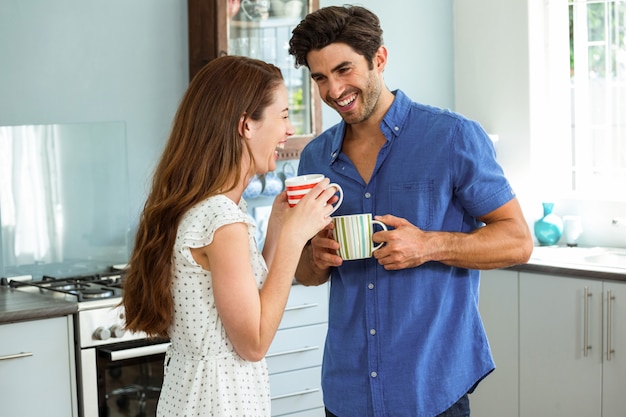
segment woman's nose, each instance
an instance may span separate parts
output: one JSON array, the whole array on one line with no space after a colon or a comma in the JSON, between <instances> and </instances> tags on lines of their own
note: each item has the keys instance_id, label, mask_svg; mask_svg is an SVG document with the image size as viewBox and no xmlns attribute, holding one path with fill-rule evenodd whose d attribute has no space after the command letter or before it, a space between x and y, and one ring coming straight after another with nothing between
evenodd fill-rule
<instances>
[{"instance_id":1,"label":"woman's nose","mask_svg":"<svg viewBox=\"0 0 626 417\"><path fill-rule=\"evenodd\" d=\"M287 136L290 136L295 134L295 129L292 123L290 117L288 120L287 128L286 132Z\"/></svg>"}]
</instances>

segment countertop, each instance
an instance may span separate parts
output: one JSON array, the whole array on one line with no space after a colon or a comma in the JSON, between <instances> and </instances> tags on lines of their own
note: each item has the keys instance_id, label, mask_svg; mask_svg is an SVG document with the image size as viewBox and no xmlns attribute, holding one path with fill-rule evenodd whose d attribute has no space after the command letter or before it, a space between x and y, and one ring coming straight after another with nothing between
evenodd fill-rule
<instances>
[{"instance_id":1,"label":"countertop","mask_svg":"<svg viewBox=\"0 0 626 417\"><path fill-rule=\"evenodd\" d=\"M603 280L626 281L626 270L621 271L612 268L592 267L586 268L576 265L569 265L556 262L552 263L544 262L539 262L531 260L526 264L516 265L505 269L523 272L528 272L553 275L563 275L582 278Z\"/></svg>"},{"instance_id":2,"label":"countertop","mask_svg":"<svg viewBox=\"0 0 626 417\"><path fill-rule=\"evenodd\" d=\"M555 275L564 275L583 278L605 280L626 281L626 248L598 247L578 247L556 246L540 246L534 248L530 261L526 264L513 266L506 269L524 272L530 272Z\"/></svg>"},{"instance_id":3,"label":"countertop","mask_svg":"<svg viewBox=\"0 0 626 417\"><path fill-rule=\"evenodd\" d=\"M0 286L0 324L57 317L73 314L78 311L78 306L77 302L44 295L37 292L27 292L11 288L7 286Z\"/></svg>"}]
</instances>

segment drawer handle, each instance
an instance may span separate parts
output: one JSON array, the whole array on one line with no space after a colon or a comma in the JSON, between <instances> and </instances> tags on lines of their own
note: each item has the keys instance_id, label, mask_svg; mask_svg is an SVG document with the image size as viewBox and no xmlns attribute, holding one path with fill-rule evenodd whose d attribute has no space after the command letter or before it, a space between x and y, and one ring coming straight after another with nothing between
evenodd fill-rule
<instances>
[{"instance_id":1,"label":"drawer handle","mask_svg":"<svg viewBox=\"0 0 626 417\"><path fill-rule=\"evenodd\" d=\"M319 346L313 346L309 347L305 347L291 350L284 351L268 354L267 353L266 358L269 358L279 356L292 354L296 353L300 353L308 351L317 350L319 349Z\"/></svg>"},{"instance_id":2,"label":"drawer handle","mask_svg":"<svg viewBox=\"0 0 626 417\"><path fill-rule=\"evenodd\" d=\"M320 391L320 388L316 388L314 389L304 389L306 390L296 392L279 395L271 397L271 400L277 400L292 397L310 394L313 393Z\"/></svg>"},{"instance_id":3,"label":"drawer handle","mask_svg":"<svg viewBox=\"0 0 626 417\"><path fill-rule=\"evenodd\" d=\"M314 304L305 304L288 307L285 308L285 311L289 311L296 310L311 308L317 307L320 304L316 303L312 303Z\"/></svg>"},{"instance_id":4,"label":"drawer handle","mask_svg":"<svg viewBox=\"0 0 626 417\"><path fill-rule=\"evenodd\" d=\"M584 312L583 335L583 351L584 357L587 357L589 350L593 347L589 343L589 299L592 295L592 294L588 287L584 287Z\"/></svg>"},{"instance_id":5,"label":"drawer handle","mask_svg":"<svg viewBox=\"0 0 626 417\"><path fill-rule=\"evenodd\" d=\"M3 356L0 356L0 361L5 360L15 359L33 356L33 353L31 352L23 352L21 353Z\"/></svg>"},{"instance_id":6,"label":"drawer handle","mask_svg":"<svg viewBox=\"0 0 626 417\"><path fill-rule=\"evenodd\" d=\"M607 324L606 341L607 349L606 353L607 355L607 361L610 361L613 353L616 351L611 347L612 335L611 336L612 329L612 301L616 299L611 290L609 290L607 294L607 321L606 319Z\"/></svg>"}]
</instances>

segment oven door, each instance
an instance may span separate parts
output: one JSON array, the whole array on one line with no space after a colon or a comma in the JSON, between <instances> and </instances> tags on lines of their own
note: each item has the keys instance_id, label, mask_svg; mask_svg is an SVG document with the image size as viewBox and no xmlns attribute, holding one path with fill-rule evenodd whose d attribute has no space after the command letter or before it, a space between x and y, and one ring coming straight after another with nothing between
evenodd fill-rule
<instances>
[{"instance_id":1,"label":"oven door","mask_svg":"<svg viewBox=\"0 0 626 417\"><path fill-rule=\"evenodd\" d=\"M98 417L143 417L156 415L156 406L163 380L163 366L165 354L169 342L162 340L139 340L141 341L124 342L95 348L95 360L97 380L97 391Z\"/></svg>"}]
</instances>

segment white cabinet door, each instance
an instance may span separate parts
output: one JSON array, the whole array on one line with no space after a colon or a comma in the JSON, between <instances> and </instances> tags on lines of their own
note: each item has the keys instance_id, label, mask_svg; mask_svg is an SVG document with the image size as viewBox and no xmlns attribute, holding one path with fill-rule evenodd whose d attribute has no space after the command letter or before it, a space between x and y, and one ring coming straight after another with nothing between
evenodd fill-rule
<instances>
[{"instance_id":1,"label":"white cabinet door","mask_svg":"<svg viewBox=\"0 0 626 417\"><path fill-rule=\"evenodd\" d=\"M0 416L31 416L70 417L76 415L75 374L71 317L60 317L48 319L0 325Z\"/></svg>"},{"instance_id":2,"label":"white cabinet door","mask_svg":"<svg viewBox=\"0 0 626 417\"><path fill-rule=\"evenodd\" d=\"M602 417L623 417L626 413L626 394L625 390L626 384L626 283L612 282L604 282L605 325L603 353L603 384ZM608 350L612 351L609 357Z\"/></svg>"},{"instance_id":3,"label":"white cabinet door","mask_svg":"<svg viewBox=\"0 0 626 417\"><path fill-rule=\"evenodd\" d=\"M520 399L520 417L548 416L553 417L585 417L601 415L602 383L602 320L603 286L601 281L525 273L519 273L520 323Z\"/></svg>"},{"instance_id":4,"label":"white cabinet door","mask_svg":"<svg viewBox=\"0 0 626 417\"><path fill-rule=\"evenodd\" d=\"M481 272L481 277L479 307L496 366L495 370L481 382L476 390L470 397L470 407L473 415L485 417L518 417L518 411L518 275L517 271L497 270Z\"/></svg>"}]
</instances>

